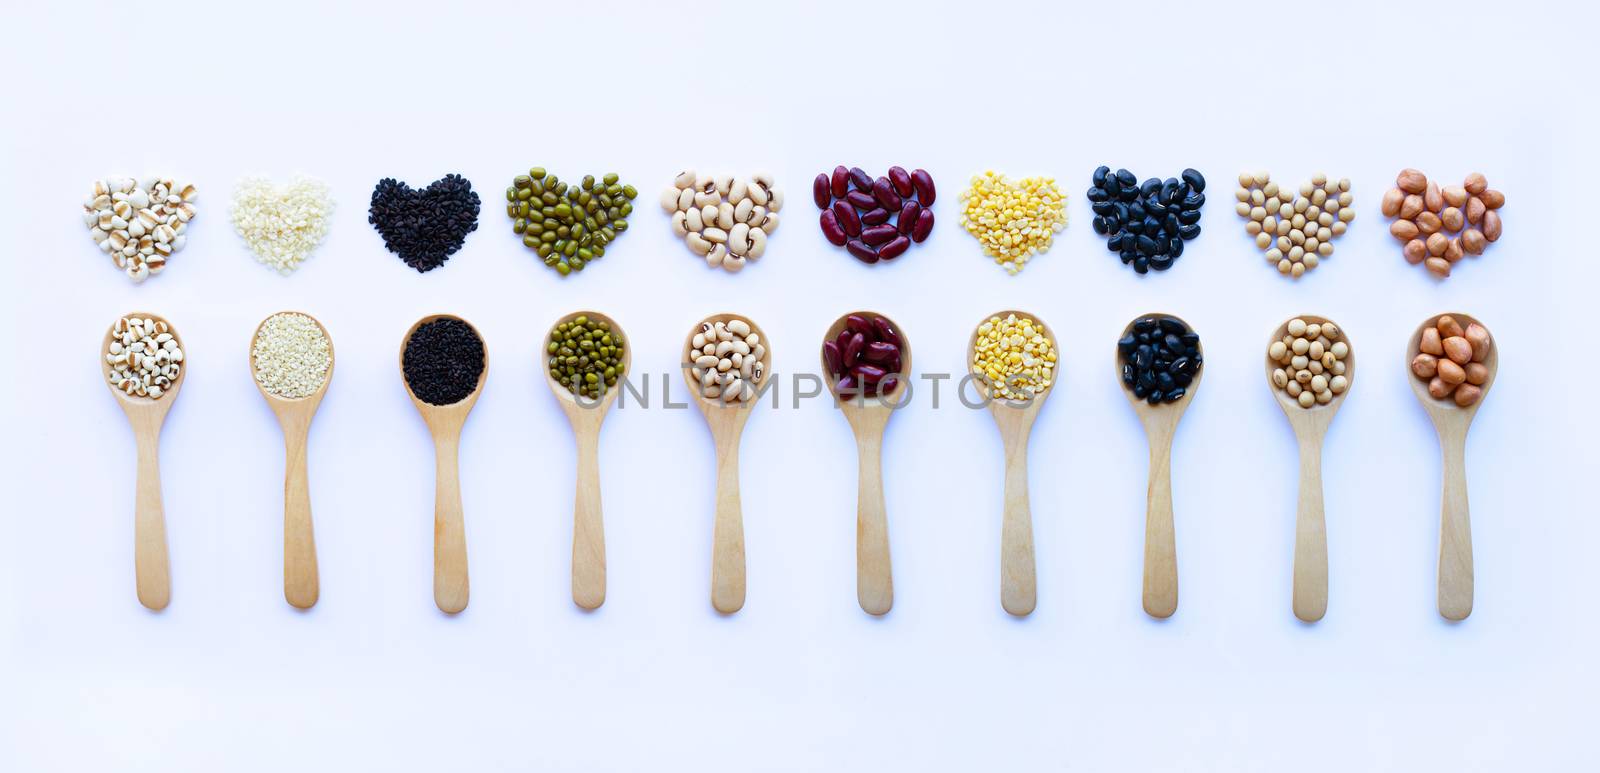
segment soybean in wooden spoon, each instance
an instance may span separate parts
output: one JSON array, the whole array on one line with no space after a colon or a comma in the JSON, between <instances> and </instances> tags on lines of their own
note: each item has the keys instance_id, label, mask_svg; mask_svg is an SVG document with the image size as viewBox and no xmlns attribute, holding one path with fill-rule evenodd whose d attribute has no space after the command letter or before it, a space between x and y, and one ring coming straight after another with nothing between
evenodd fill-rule
<instances>
[{"instance_id":1,"label":"soybean in wooden spoon","mask_svg":"<svg viewBox=\"0 0 1600 773\"><path fill-rule=\"evenodd\" d=\"M307 314L287 311L270 315L259 324L253 335L249 359L253 380L279 421L284 436L286 453L284 493L284 594L288 603L303 610L312 607L319 599L319 576L308 480L307 448L310 425L332 378L334 354L331 337L319 321Z\"/></svg>"},{"instance_id":2,"label":"soybean in wooden spoon","mask_svg":"<svg viewBox=\"0 0 1600 773\"><path fill-rule=\"evenodd\" d=\"M423 317L408 330L399 353L404 385L431 432L435 447L436 469L434 593L437 606L446 613L458 613L467 606L469 594L465 529L459 478L459 444L461 430L482 389L490 362L481 336L471 324L453 315L436 314Z\"/></svg>"},{"instance_id":3,"label":"soybean in wooden spoon","mask_svg":"<svg viewBox=\"0 0 1600 773\"><path fill-rule=\"evenodd\" d=\"M978 325L969 341L967 364L980 395L986 399L1001 434L1005 458L1001 569L1001 596L1003 608L1012 615L1026 616L1036 609L1037 583L1027 476L1027 444L1035 418L1053 389L1055 376L1059 372L1054 335L1041 319L1023 312L1008 310L995 313ZM1033 356L1014 367L1034 376L1032 386L1017 381L1018 370L998 370L993 373L980 372L977 357L998 347L1033 348ZM1009 337L999 333L1008 323L1020 325L1026 319L1032 332Z\"/></svg>"},{"instance_id":4,"label":"soybean in wooden spoon","mask_svg":"<svg viewBox=\"0 0 1600 773\"><path fill-rule=\"evenodd\" d=\"M107 384L132 426L136 443L135 564L137 597L142 605L153 610L163 610L170 602L170 574L159 466L159 441L161 428L180 391L187 370L181 339L175 329L162 316L136 311L118 319L102 339L99 362ZM147 350L153 346L159 350L153 355Z\"/></svg>"},{"instance_id":5,"label":"soybean in wooden spoon","mask_svg":"<svg viewBox=\"0 0 1600 773\"><path fill-rule=\"evenodd\" d=\"M906 398L905 374L911 370L911 349L903 330L886 316L868 311L854 311L834 321L823 340L822 367L830 389L855 436L858 454L858 504L857 537L858 599L861 609L872 615L886 614L893 605L893 588L886 508L882 480L882 441L887 422Z\"/></svg>"},{"instance_id":6,"label":"soybean in wooden spoon","mask_svg":"<svg viewBox=\"0 0 1600 773\"><path fill-rule=\"evenodd\" d=\"M612 318L591 310L571 313L558 320L546 337L541 359L548 384L572 426L577 446L577 478L575 499L572 566L572 593L575 604L586 609L596 609L604 603L606 592L606 556L602 513L598 445L601 426L631 364L631 349L620 326ZM616 359L617 363L587 374L576 360L584 356Z\"/></svg>"},{"instance_id":7,"label":"soybean in wooden spoon","mask_svg":"<svg viewBox=\"0 0 1600 773\"><path fill-rule=\"evenodd\" d=\"M1438 608L1441 615L1449 620L1463 620L1471 614L1474 596L1474 571L1465 458L1466 437L1471 424L1494 382L1498 368L1498 351L1486 326L1468 314L1452 313L1428 318L1414 331L1407 348L1408 378L1417 397L1427 411L1438 433L1442 456L1442 494L1438 573ZM1453 385L1441 377L1440 369L1446 361L1455 363L1461 374L1450 374L1449 382L1459 375L1465 380ZM1448 340L1458 327L1470 351L1463 364L1459 343ZM1418 355L1427 353L1435 361L1418 363ZM1424 344L1424 335L1430 328L1437 332ZM1449 357L1446 344L1457 352L1456 358Z\"/></svg>"},{"instance_id":8,"label":"soybean in wooden spoon","mask_svg":"<svg viewBox=\"0 0 1600 773\"><path fill-rule=\"evenodd\" d=\"M748 382L737 394L752 394L747 389L759 390L770 373L771 351L764 331L746 317L727 312L710 316L688 334L683 347L685 382L705 417L716 448L717 474L712 575L712 602L715 609L725 614L737 612L744 604L746 589L746 571L738 467L739 446L743 428L753 411L757 397L746 401L730 398L732 394L721 382L726 376L714 375L709 383L696 372L710 370L720 375L733 369L731 352L719 352L721 341L707 340L717 338L716 325L720 323L727 327L748 326L749 331L759 348L752 351ZM712 344L712 353L703 352L706 343ZM716 356L716 364L700 358ZM702 345L698 350L695 346L697 335Z\"/></svg>"},{"instance_id":9,"label":"soybean in wooden spoon","mask_svg":"<svg viewBox=\"0 0 1600 773\"><path fill-rule=\"evenodd\" d=\"M1342 327L1335 325L1332 336L1325 329L1333 322L1317 315L1301 315L1285 322L1273 332L1264 361L1269 388L1287 417L1296 436L1299 450L1300 470L1293 577L1293 611L1300 620L1313 623L1325 615L1328 597L1328 566L1326 528L1321 472L1321 451L1327 430L1353 383L1356 363L1354 349ZM1319 350L1325 355L1342 342L1343 357L1335 355L1332 368L1311 356ZM1305 354L1296 353L1296 339L1305 340L1311 332L1317 332L1317 341L1308 341ZM1289 354L1286 362L1273 356L1281 342ZM1301 393L1313 394L1308 406ZM1326 399L1317 387L1326 385Z\"/></svg>"},{"instance_id":10,"label":"soybean in wooden spoon","mask_svg":"<svg viewBox=\"0 0 1600 773\"><path fill-rule=\"evenodd\" d=\"M1176 429L1203 376L1203 349L1192 327L1180 318L1167 314L1144 314L1127 324L1114 357L1123 389L1145 429L1149 446L1149 473L1142 606L1151 617L1166 618L1175 612L1178 601L1178 582L1171 482L1171 451ZM1161 372L1175 381L1163 391L1160 382L1153 387L1139 382L1139 357L1168 358L1173 368ZM1170 346L1169 335L1177 340L1177 348ZM1179 389L1182 396L1167 400ZM1193 335L1192 344L1182 337Z\"/></svg>"}]
</instances>

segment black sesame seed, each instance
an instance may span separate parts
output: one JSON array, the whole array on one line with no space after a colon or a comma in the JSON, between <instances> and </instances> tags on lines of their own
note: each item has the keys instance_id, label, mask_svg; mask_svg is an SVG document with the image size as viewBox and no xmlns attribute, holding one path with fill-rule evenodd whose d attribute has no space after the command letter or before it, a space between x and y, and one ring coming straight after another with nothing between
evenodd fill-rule
<instances>
[{"instance_id":1,"label":"black sesame seed","mask_svg":"<svg viewBox=\"0 0 1600 773\"><path fill-rule=\"evenodd\" d=\"M463 245L466 235L477 229L480 200L468 181L456 174L450 174L419 191L390 177L380 180L373 192L369 209L369 221L384 239L385 247L418 272L425 272L440 266Z\"/></svg>"},{"instance_id":2,"label":"black sesame seed","mask_svg":"<svg viewBox=\"0 0 1600 773\"><path fill-rule=\"evenodd\" d=\"M407 384L418 399L433 405L447 405L457 403L469 396L476 388L484 369L485 359L483 343L471 326L459 318L444 317L419 325L407 341L402 358L402 368Z\"/></svg>"}]
</instances>

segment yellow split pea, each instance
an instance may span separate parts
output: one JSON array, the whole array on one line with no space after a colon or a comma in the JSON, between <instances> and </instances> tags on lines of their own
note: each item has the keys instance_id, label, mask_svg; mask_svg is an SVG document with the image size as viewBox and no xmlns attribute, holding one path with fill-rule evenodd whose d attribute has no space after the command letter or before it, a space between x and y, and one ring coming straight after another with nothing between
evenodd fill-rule
<instances>
[{"instance_id":1,"label":"yellow split pea","mask_svg":"<svg viewBox=\"0 0 1600 773\"><path fill-rule=\"evenodd\" d=\"M988 383L992 397L1015 401L1027 401L1052 386L1057 357L1053 342L1045 333L1043 326L1028 318L1010 314L1003 319L997 316L990 318L979 326L973 348L972 374Z\"/></svg>"},{"instance_id":2,"label":"yellow split pea","mask_svg":"<svg viewBox=\"0 0 1600 773\"><path fill-rule=\"evenodd\" d=\"M961 194L963 228L979 240L984 253L1013 275L1020 271L1031 257L1050 249L1054 234L1064 229L1067 223L1066 200L1052 177L1029 177L1014 181L989 169L983 175L972 177L970 188Z\"/></svg>"}]
</instances>

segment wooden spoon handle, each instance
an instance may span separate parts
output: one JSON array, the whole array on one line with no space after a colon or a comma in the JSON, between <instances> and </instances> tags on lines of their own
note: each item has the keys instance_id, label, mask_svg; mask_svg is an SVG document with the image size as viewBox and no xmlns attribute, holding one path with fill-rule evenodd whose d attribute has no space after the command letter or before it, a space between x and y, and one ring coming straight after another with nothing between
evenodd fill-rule
<instances>
[{"instance_id":1,"label":"wooden spoon handle","mask_svg":"<svg viewBox=\"0 0 1600 773\"><path fill-rule=\"evenodd\" d=\"M1324 505L1321 475L1321 437L1300 443L1300 475L1293 576L1293 608L1295 616L1304 622L1314 622L1321 619L1326 612L1328 592L1328 565Z\"/></svg>"},{"instance_id":2,"label":"wooden spoon handle","mask_svg":"<svg viewBox=\"0 0 1600 773\"><path fill-rule=\"evenodd\" d=\"M717 611L728 614L739 611L745 602L746 574L738 466L739 444L735 436L717 444L717 484L712 573L712 604Z\"/></svg>"},{"instance_id":3,"label":"wooden spoon handle","mask_svg":"<svg viewBox=\"0 0 1600 773\"><path fill-rule=\"evenodd\" d=\"M139 602L151 610L163 610L170 602L170 580L168 552L158 456L159 436L157 429L137 433L135 551L136 589Z\"/></svg>"},{"instance_id":4,"label":"wooden spoon handle","mask_svg":"<svg viewBox=\"0 0 1600 773\"><path fill-rule=\"evenodd\" d=\"M304 430L297 432L290 430L286 437L286 457L284 495L284 591L287 602L296 608L307 609L314 605L319 597L319 578L307 472L307 435Z\"/></svg>"},{"instance_id":5,"label":"wooden spoon handle","mask_svg":"<svg viewBox=\"0 0 1600 773\"><path fill-rule=\"evenodd\" d=\"M1024 441L1006 449L1001 568L1002 606L1011 615L1026 616L1036 608L1037 584L1027 474L1027 447Z\"/></svg>"},{"instance_id":6,"label":"wooden spoon handle","mask_svg":"<svg viewBox=\"0 0 1600 773\"><path fill-rule=\"evenodd\" d=\"M1143 586L1143 606L1148 615L1159 618L1169 617L1175 612L1178 600L1178 585L1175 534L1170 472L1171 440L1170 435L1165 442L1153 439L1150 450Z\"/></svg>"},{"instance_id":7,"label":"wooden spoon handle","mask_svg":"<svg viewBox=\"0 0 1600 773\"><path fill-rule=\"evenodd\" d=\"M858 507L857 540L858 601L862 609L869 614L880 615L887 613L893 605L893 588L886 508L882 480L881 457L881 426L877 433L868 433L868 437L858 437Z\"/></svg>"},{"instance_id":8,"label":"wooden spoon handle","mask_svg":"<svg viewBox=\"0 0 1600 773\"><path fill-rule=\"evenodd\" d=\"M606 558L601 499L597 427L595 433L577 432L577 467L572 564L572 591L574 602L584 609L596 609L604 603L606 592Z\"/></svg>"},{"instance_id":9,"label":"wooden spoon handle","mask_svg":"<svg viewBox=\"0 0 1600 773\"><path fill-rule=\"evenodd\" d=\"M442 611L452 614L460 612L468 605L469 586L463 511L459 480L458 455L459 437L451 436L436 438L436 495L434 537L434 589L436 604Z\"/></svg>"},{"instance_id":10,"label":"wooden spoon handle","mask_svg":"<svg viewBox=\"0 0 1600 773\"><path fill-rule=\"evenodd\" d=\"M1443 463L1442 509L1438 574L1438 606L1441 616L1451 620L1464 620L1472 611L1474 591L1474 573L1465 460L1465 431L1447 437L1441 435Z\"/></svg>"}]
</instances>

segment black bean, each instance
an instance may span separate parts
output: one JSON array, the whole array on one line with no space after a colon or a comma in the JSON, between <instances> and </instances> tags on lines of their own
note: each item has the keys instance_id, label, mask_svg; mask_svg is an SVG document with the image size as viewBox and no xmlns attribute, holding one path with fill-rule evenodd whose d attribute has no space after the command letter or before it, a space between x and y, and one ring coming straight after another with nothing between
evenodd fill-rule
<instances>
[{"instance_id":1,"label":"black bean","mask_svg":"<svg viewBox=\"0 0 1600 773\"><path fill-rule=\"evenodd\" d=\"M1122 186L1120 177L1115 177L1106 179L1104 189L1110 198L1120 198L1122 190Z\"/></svg>"},{"instance_id":2,"label":"black bean","mask_svg":"<svg viewBox=\"0 0 1600 773\"><path fill-rule=\"evenodd\" d=\"M1157 245L1156 241L1149 236L1140 234L1137 238L1137 248L1140 254L1146 256L1155 254Z\"/></svg>"},{"instance_id":3,"label":"black bean","mask_svg":"<svg viewBox=\"0 0 1600 773\"><path fill-rule=\"evenodd\" d=\"M1132 364L1128 363L1124 363L1122 369L1122 379L1125 384L1131 387L1135 385L1136 372Z\"/></svg>"},{"instance_id":4,"label":"black bean","mask_svg":"<svg viewBox=\"0 0 1600 773\"><path fill-rule=\"evenodd\" d=\"M1206 183L1205 179L1197 170L1190 168L1186 168L1181 174L1182 178L1189 187L1195 192L1200 192L1204 191Z\"/></svg>"},{"instance_id":5,"label":"black bean","mask_svg":"<svg viewBox=\"0 0 1600 773\"><path fill-rule=\"evenodd\" d=\"M477 387L485 362L483 343L471 326L464 321L453 317L442 317L419 326L407 340L402 357L402 368L406 382L417 398L434 405L447 405L459 402L471 394Z\"/></svg>"},{"instance_id":6,"label":"black bean","mask_svg":"<svg viewBox=\"0 0 1600 773\"><path fill-rule=\"evenodd\" d=\"M1152 364L1154 360L1153 350L1148 345L1143 345L1136 348L1133 360L1135 367L1143 371L1148 369Z\"/></svg>"},{"instance_id":7,"label":"black bean","mask_svg":"<svg viewBox=\"0 0 1600 773\"><path fill-rule=\"evenodd\" d=\"M1153 317L1144 317L1135 322L1134 329L1135 333L1145 334L1153 331L1157 329L1160 321Z\"/></svg>"},{"instance_id":8,"label":"black bean","mask_svg":"<svg viewBox=\"0 0 1600 773\"><path fill-rule=\"evenodd\" d=\"M1143 274L1147 273L1149 269L1149 257L1141 256L1134 259L1133 263L1133 267L1136 273Z\"/></svg>"},{"instance_id":9,"label":"black bean","mask_svg":"<svg viewBox=\"0 0 1600 773\"><path fill-rule=\"evenodd\" d=\"M1096 216L1092 221L1092 227L1095 232L1102 235L1108 234L1108 226L1104 217L1100 216Z\"/></svg>"},{"instance_id":10,"label":"black bean","mask_svg":"<svg viewBox=\"0 0 1600 773\"><path fill-rule=\"evenodd\" d=\"M1163 397L1164 401L1169 403L1174 402L1180 399L1185 395L1186 391L1185 387L1178 387L1166 393Z\"/></svg>"},{"instance_id":11,"label":"black bean","mask_svg":"<svg viewBox=\"0 0 1600 773\"><path fill-rule=\"evenodd\" d=\"M1109 167L1102 165L1095 170L1092 177L1094 186L1098 188L1103 188L1107 180L1111 173Z\"/></svg>"},{"instance_id":12,"label":"black bean","mask_svg":"<svg viewBox=\"0 0 1600 773\"><path fill-rule=\"evenodd\" d=\"M1160 330L1166 334L1181 335L1187 332L1187 328L1182 323L1175 319L1166 317L1159 320L1157 324Z\"/></svg>"},{"instance_id":13,"label":"black bean","mask_svg":"<svg viewBox=\"0 0 1600 773\"><path fill-rule=\"evenodd\" d=\"M1177 214L1178 222L1183 225L1195 224L1199 222L1201 214L1199 210L1180 210Z\"/></svg>"},{"instance_id":14,"label":"black bean","mask_svg":"<svg viewBox=\"0 0 1600 773\"><path fill-rule=\"evenodd\" d=\"M1205 194L1197 192L1189 195L1182 200L1182 208L1188 210L1196 210L1203 206L1205 199Z\"/></svg>"},{"instance_id":15,"label":"black bean","mask_svg":"<svg viewBox=\"0 0 1600 773\"><path fill-rule=\"evenodd\" d=\"M1204 179L1191 169L1186 169L1179 177L1138 179L1126 168L1113 173L1103 166L1094 171L1089 196L1095 218L1092 222L1093 231L1107 237L1107 248L1139 273L1168 270L1184 252L1182 241L1194 236L1184 236L1186 227L1199 225Z\"/></svg>"},{"instance_id":16,"label":"black bean","mask_svg":"<svg viewBox=\"0 0 1600 773\"><path fill-rule=\"evenodd\" d=\"M1176 387L1175 383L1172 376L1169 372L1164 371L1156 373L1156 384L1163 392L1168 391Z\"/></svg>"},{"instance_id":17,"label":"black bean","mask_svg":"<svg viewBox=\"0 0 1600 773\"><path fill-rule=\"evenodd\" d=\"M1143 182L1139 189L1142 196L1148 199L1153 198L1159 200L1159 193L1163 182L1158 178L1149 178Z\"/></svg>"},{"instance_id":18,"label":"black bean","mask_svg":"<svg viewBox=\"0 0 1600 773\"><path fill-rule=\"evenodd\" d=\"M1118 341L1118 348L1120 353L1126 355L1136 350L1138 343L1138 339L1131 333Z\"/></svg>"},{"instance_id":19,"label":"black bean","mask_svg":"<svg viewBox=\"0 0 1600 773\"><path fill-rule=\"evenodd\" d=\"M1184 225L1179 228L1179 237L1185 240L1191 240L1197 237L1201 231L1200 225L1196 224L1192 225Z\"/></svg>"},{"instance_id":20,"label":"black bean","mask_svg":"<svg viewBox=\"0 0 1600 773\"><path fill-rule=\"evenodd\" d=\"M1181 321L1173 317L1163 315L1138 318L1117 344L1122 384L1131 388L1136 399L1148 399L1152 405L1180 400L1194 380L1202 362L1198 354L1198 336ZM1141 258L1133 267L1142 273L1140 263L1144 263L1143 270L1164 270L1163 265L1170 266L1170 258Z\"/></svg>"},{"instance_id":21,"label":"black bean","mask_svg":"<svg viewBox=\"0 0 1600 773\"><path fill-rule=\"evenodd\" d=\"M1103 186L1103 182L1097 182L1095 186L1090 188L1086 194L1086 198L1092 202L1103 202L1108 201L1111 197L1107 190Z\"/></svg>"}]
</instances>

